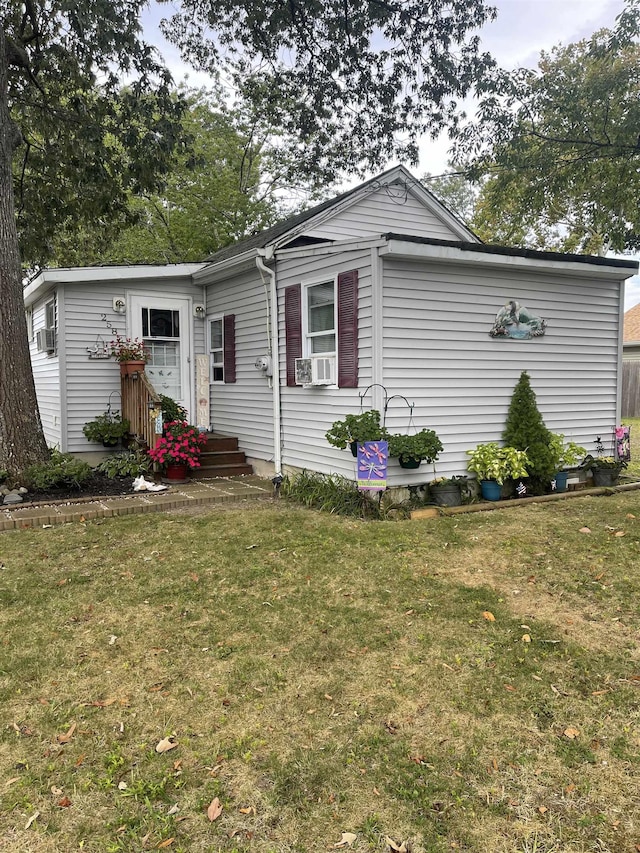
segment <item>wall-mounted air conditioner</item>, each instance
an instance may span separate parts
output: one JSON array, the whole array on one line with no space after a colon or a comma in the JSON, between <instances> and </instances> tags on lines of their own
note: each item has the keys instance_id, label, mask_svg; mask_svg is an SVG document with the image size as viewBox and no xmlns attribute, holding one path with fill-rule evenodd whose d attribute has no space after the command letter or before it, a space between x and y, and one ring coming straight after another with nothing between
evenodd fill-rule
<instances>
[{"instance_id":1,"label":"wall-mounted air conditioner","mask_svg":"<svg viewBox=\"0 0 640 853\"><path fill-rule=\"evenodd\" d=\"M36 343L37 351L50 353L55 351L55 329L51 328L43 328L36 331Z\"/></svg>"},{"instance_id":2,"label":"wall-mounted air conditioner","mask_svg":"<svg viewBox=\"0 0 640 853\"><path fill-rule=\"evenodd\" d=\"M323 356L318 355L305 358L297 358L295 361L295 370L296 384L304 386L319 386L334 385L336 381L336 361L335 356Z\"/></svg>"}]
</instances>

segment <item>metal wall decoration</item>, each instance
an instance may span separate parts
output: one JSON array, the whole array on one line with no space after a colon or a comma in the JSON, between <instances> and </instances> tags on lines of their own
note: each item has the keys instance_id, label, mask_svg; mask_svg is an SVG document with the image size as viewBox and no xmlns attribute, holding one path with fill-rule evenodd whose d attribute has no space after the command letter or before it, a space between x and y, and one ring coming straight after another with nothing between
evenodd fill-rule
<instances>
[{"instance_id":1,"label":"metal wall decoration","mask_svg":"<svg viewBox=\"0 0 640 853\"><path fill-rule=\"evenodd\" d=\"M525 340L545 335L546 321L532 314L526 307L522 306L515 300L510 300L497 312L493 327L489 333L490 337Z\"/></svg>"},{"instance_id":2,"label":"metal wall decoration","mask_svg":"<svg viewBox=\"0 0 640 853\"><path fill-rule=\"evenodd\" d=\"M98 335L94 346L85 348L87 349L89 359L96 360L108 359L112 356L110 350L107 346L102 337Z\"/></svg>"}]
</instances>

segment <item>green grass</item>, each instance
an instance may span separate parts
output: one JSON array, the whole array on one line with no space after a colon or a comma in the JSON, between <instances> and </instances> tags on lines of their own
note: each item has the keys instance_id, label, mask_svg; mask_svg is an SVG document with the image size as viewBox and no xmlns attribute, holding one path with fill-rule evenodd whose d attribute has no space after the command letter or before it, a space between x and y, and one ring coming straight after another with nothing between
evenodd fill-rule
<instances>
[{"instance_id":1,"label":"green grass","mask_svg":"<svg viewBox=\"0 0 640 853\"><path fill-rule=\"evenodd\" d=\"M190 515L132 516L36 531L24 530L0 534L0 849L22 851L248 851L284 853L333 849L344 831L357 834L354 851L386 850L385 837L410 841L415 853L452 851L632 851L640 840L637 790L640 773L640 491L417 522L361 522L279 504ZM221 817L210 823L205 810L215 796L224 805ZM154 747L167 735L178 745L162 755Z\"/></svg>"}]
</instances>

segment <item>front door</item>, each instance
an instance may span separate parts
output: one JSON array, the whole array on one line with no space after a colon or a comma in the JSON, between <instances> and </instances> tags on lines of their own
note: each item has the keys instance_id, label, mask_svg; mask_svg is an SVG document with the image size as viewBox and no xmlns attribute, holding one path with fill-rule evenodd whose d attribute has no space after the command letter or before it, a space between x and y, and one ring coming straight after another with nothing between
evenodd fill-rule
<instances>
[{"instance_id":1,"label":"front door","mask_svg":"<svg viewBox=\"0 0 640 853\"><path fill-rule=\"evenodd\" d=\"M146 368L146 374L158 393L170 397L186 408L191 416L192 410L192 399L190 364L190 303L189 299L158 297L147 294L130 294L129 302L130 333L132 337L142 339L150 356Z\"/></svg>"}]
</instances>

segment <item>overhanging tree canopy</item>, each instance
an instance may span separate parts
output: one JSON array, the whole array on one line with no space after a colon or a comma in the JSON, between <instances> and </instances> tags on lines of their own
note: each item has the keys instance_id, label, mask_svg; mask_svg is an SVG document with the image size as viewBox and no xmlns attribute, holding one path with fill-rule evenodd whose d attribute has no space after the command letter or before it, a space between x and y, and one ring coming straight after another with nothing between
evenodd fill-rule
<instances>
[{"instance_id":1,"label":"overhanging tree canopy","mask_svg":"<svg viewBox=\"0 0 640 853\"><path fill-rule=\"evenodd\" d=\"M638 42L640 12L637 0L629 1L614 30L601 30L586 40L542 54L537 72L520 70L512 74L497 75L494 92L482 99L477 120L463 129L455 145L456 158L465 162L471 174L489 176L481 188L473 225L483 238L496 242L580 252L631 251L640 248L640 46Z\"/></svg>"}]
</instances>

